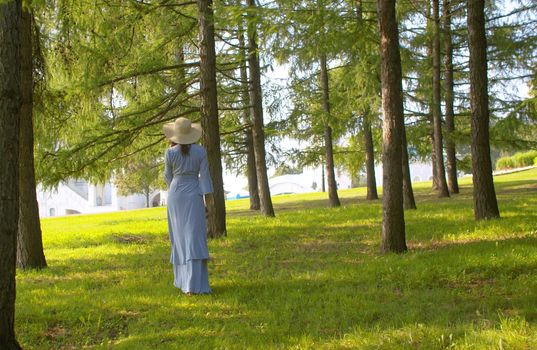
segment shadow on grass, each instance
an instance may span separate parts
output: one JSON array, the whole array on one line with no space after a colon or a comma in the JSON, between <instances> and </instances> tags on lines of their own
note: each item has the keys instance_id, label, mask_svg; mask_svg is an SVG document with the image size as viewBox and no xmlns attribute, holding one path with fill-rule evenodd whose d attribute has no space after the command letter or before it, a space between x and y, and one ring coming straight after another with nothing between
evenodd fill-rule
<instances>
[{"instance_id":1,"label":"shadow on grass","mask_svg":"<svg viewBox=\"0 0 537 350\"><path fill-rule=\"evenodd\" d=\"M161 328L155 330L153 323L143 324L154 330L151 334L130 332L132 336L118 342L123 346L133 346L147 337L150 342L160 341L178 344L197 344L193 348L228 346L236 347L260 344L277 348L287 348L295 345L300 338L310 337L319 345L339 339L359 328L375 338L379 329L399 329L420 324L430 330L439 329L462 338L469 327L482 327L486 329L499 327L501 317L512 316L521 317L532 323L537 319L537 296L535 290L527 290L523 279L537 272L537 262L517 262L507 266L483 258L478 265L471 259L462 262L455 258L444 260L444 266L437 266L438 260L434 255L420 255L411 260L409 256L405 257L402 271L390 270L391 256L369 263L370 267L349 267L346 274L339 266L339 273L310 273L295 277L265 276L261 279L250 280L245 278L233 282L217 280L214 286L214 296L188 299L190 317L185 317L184 309L168 308L174 318L155 321ZM499 252L495 242L479 242L461 248L485 255L495 252L503 254L518 246L535 248L536 238L510 239ZM414 267L410 274L404 274L404 268ZM160 303L156 302L152 308L157 308ZM176 325L188 325L187 329ZM427 275L425 283L421 278Z\"/></svg>"}]
</instances>

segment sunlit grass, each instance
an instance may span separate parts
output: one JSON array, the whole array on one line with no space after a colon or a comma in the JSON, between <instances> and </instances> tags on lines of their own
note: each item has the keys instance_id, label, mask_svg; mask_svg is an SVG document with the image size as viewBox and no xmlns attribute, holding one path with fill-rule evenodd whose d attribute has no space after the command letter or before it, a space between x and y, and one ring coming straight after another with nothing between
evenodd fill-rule
<instances>
[{"instance_id":1,"label":"sunlit grass","mask_svg":"<svg viewBox=\"0 0 537 350\"><path fill-rule=\"evenodd\" d=\"M343 207L329 210L326 194L318 193L274 197L277 218L265 218L249 212L247 199L228 201L228 237L210 241L210 278L214 293L208 296L184 297L172 285L165 208L159 208L98 215L75 216L42 220L45 252L50 267L42 271L18 272L17 317L16 322L18 339L26 349L75 349L84 348L145 349L288 349L537 349L537 170L495 177L502 219L480 222L473 221L471 179L461 179L462 193L449 199L437 199L428 182L415 185L418 210L406 212L407 241L411 251L403 255L379 255L381 201L367 202L364 188L340 191Z\"/></svg>"}]
</instances>

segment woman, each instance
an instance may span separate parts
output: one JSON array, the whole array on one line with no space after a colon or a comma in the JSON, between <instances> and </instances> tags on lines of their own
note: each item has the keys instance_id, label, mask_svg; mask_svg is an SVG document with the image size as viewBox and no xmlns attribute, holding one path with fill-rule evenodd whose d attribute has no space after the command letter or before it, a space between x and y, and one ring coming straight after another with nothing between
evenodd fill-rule
<instances>
[{"instance_id":1,"label":"woman","mask_svg":"<svg viewBox=\"0 0 537 350\"><path fill-rule=\"evenodd\" d=\"M174 123L164 124L164 133L171 142L176 144L167 150L165 156L165 180L168 186L168 225L171 244L171 254L170 261L173 265L174 277L174 286L181 289L185 294L191 295L211 292L208 281L207 261L209 257L207 243L205 208L203 196L212 193L212 184L209 173L206 150L201 146L194 143L201 137L202 132L200 124L193 124L187 118L177 118Z\"/></svg>"}]
</instances>

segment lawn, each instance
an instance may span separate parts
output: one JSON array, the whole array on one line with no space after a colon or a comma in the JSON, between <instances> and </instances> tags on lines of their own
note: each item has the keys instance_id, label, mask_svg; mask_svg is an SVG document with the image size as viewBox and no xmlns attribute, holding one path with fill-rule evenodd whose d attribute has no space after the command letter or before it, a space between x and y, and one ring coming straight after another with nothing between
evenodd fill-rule
<instances>
[{"instance_id":1,"label":"lawn","mask_svg":"<svg viewBox=\"0 0 537 350\"><path fill-rule=\"evenodd\" d=\"M436 349L537 349L537 169L495 177L502 219L475 223L472 209L471 180L462 179L462 193L449 199L437 199L427 183L415 184L418 211L406 212L408 253L401 255L379 255L381 212L380 201L366 201L364 188L340 191L343 207L328 209L326 195L321 193L274 197L277 218L264 218L247 211L248 200L228 201L228 237L209 242L212 261L209 266L213 295L186 297L173 287L165 208L47 219L42 220L45 252L50 267L42 271L17 272L16 333L24 349Z\"/></svg>"}]
</instances>

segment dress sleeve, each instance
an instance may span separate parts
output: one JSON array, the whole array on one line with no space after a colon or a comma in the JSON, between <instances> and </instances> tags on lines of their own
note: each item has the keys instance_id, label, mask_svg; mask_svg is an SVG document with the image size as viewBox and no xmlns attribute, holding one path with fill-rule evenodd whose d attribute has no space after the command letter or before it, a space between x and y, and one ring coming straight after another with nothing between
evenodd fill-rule
<instances>
[{"instance_id":1,"label":"dress sleeve","mask_svg":"<svg viewBox=\"0 0 537 350\"><path fill-rule=\"evenodd\" d=\"M202 157L200 167L200 175L199 179L200 187L202 194L206 194L214 192L213 191L212 181L211 179L209 170L208 166L208 162L206 150L203 147Z\"/></svg>"},{"instance_id":2,"label":"dress sleeve","mask_svg":"<svg viewBox=\"0 0 537 350\"><path fill-rule=\"evenodd\" d=\"M170 158L170 154L169 149L168 149L165 154L164 169L164 179L169 189L171 183L173 179L173 173L172 166Z\"/></svg>"}]
</instances>

